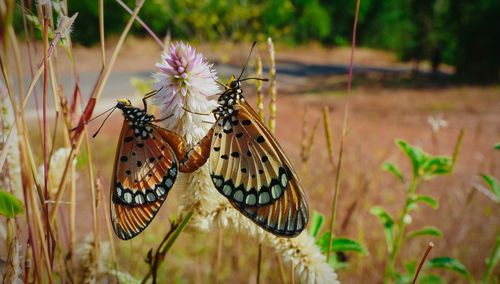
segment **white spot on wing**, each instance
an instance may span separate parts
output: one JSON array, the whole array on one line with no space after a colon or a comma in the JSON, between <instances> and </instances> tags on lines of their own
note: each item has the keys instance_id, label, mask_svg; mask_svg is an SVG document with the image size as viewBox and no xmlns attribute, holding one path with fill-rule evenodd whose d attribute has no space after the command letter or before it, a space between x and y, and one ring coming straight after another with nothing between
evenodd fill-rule
<instances>
[{"instance_id":1,"label":"white spot on wing","mask_svg":"<svg viewBox=\"0 0 500 284\"><path fill-rule=\"evenodd\" d=\"M241 190L237 190L239 191L235 192L234 197L235 200L239 202L242 202L244 197L244 195L242 191Z\"/></svg>"},{"instance_id":2,"label":"white spot on wing","mask_svg":"<svg viewBox=\"0 0 500 284\"><path fill-rule=\"evenodd\" d=\"M270 200L270 198L269 193L264 191L259 194L259 204L267 204Z\"/></svg>"},{"instance_id":3,"label":"white spot on wing","mask_svg":"<svg viewBox=\"0 0 500 284\"><path fill-rule=\"evenodd\" d=\"M140 205L144 203L145 199L144 200L144 196L143 194L139 192L139 193L136 194L135 199L135 203Z\"/></svg>"},{"instance_id":4,"label":"white spot on wing","mask_svg":"<svg viewBox=\"0 0 500 284\"><path fill-rule=\"evenodd\" d=\"M125 202L129 204L132 203L132 193L128 191L127 191L123 194L123 198Z\"/></svg>"}]
</instances>

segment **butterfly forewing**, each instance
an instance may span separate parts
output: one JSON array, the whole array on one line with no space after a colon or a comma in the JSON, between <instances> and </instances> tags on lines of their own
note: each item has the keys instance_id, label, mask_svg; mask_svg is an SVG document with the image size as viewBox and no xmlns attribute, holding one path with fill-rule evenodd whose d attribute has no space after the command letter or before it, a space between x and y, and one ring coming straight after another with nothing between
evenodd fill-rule
<instances>
[{"instance_id":1,"label":"butterfly forewing","mask_svg":"<svg viewBox=\"0 0 500 284\"><path fill-rule=\"evenodd\" d=\"M118 147L111 188L111 219L116 234L122 239L128 239L132 238L144 230L154 217L161 206L176 179L178 164L172 149L166 141L162 138L167 131L149 123L147 137L137 134L126 120L123 125Z\"/></svg>"},{"instance_id":2,"label":"butterfly forewing","mask_svg":"<svg viewBox=\"0 0 500 284\"><path fill-rule=\"evenodd\" d=\"M308 210L305 195L291 166L283 151L273 136L262 123L257 115L245 101L241 101L233 105L233 115L221 116L214 126L214 137L212 141L212 153L210 158L212 179L219 192L226 196L235 207L265 229L278 235L285 236L295 236L305 228L308 218Z\"/></svg>"}]
</instances>

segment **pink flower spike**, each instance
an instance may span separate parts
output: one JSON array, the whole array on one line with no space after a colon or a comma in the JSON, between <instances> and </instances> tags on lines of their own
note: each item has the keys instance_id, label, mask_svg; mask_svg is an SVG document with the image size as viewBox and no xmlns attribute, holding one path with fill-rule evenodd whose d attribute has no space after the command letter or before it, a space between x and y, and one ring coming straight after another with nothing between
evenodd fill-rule
<instances>
[{"instance_id":1,"label":"pink flower spike","mask_svg":"<svg viewBox=\"0 0 500 284\"><path fill-rule=\"evenodd\" d=\"M215 101L209 101L208 97L218 94L220 92L219 87L214 79L217 79L217 75L211 71L213 65L208 63L203 56L187 43L177 42L171 45L161 57L161 62L156 64L158 71L152 76L155 78L154 89L161 89L153 98L153 103L159 106L161 113L158 117L164 117L173 114L171 118L164 120L165 128L170 129L187 138L187 142L191 144L195 140L199 139L198 135L193 136L190 134L195 133L199 134L205 132L210 125L202 121L208 121L214 118L188 112L184 109L192 110L193 112L210 113L217 104Z\"/></svg>"}]
</instances>

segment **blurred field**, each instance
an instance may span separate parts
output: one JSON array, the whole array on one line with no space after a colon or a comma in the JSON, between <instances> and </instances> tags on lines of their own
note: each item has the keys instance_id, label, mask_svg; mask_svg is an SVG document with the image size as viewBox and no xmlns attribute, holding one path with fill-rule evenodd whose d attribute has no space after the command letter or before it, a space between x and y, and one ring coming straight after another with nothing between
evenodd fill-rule
<instances>
[{"instance_id":1,"label":"blurred field","mask_svg":"<svg viewBox=\"0 0 500 284\"><path fill-rule=\"evenodd\" d=\"M446 76L435 79L421 73L415 80L411 75L411 65L398 62L391 53L362 49L357 50L355 65L403 71L386 73L373 71L355 74L353 92L350 103L349 130L345 143L345 156L339 203L337 234L359 239L367 246L370 254L366 256L348 255L350 268L338 271L342 283L376 283L382 280L385 260L387 256L381 224L368 210L375 205L384 205L395 215L401 210L404 189L394 177L381 169L383 161L398 162L406 172L410 166L394 143L395 138L402 138L433 154L451 155L460 130L464 128L466 132L455 173L451 176L440 177L423 185L422 193L436 197L442 206L436 211L423 205L408 229L415 229L427 225L435 225L444 232L443 239L423 238L407 242L401 253L401 259L419 259L428 241L436 243L430 257L446 255L460 259L477 279L483 274L484 264L500 227L500 207L481 193L472 188L472 184L479 181L478 173L483 172L500 176L500 157L492 148L500 139L500 88L496 86L476 86L454 85L447 81ZM343 113L346 75L342 72L327 74L286 75L278 72L278 93L277 138L293 162L301 177L308 195L311 209L327 214L331 205L334 170L329 167L323 129L319 129L309 162L301 165L300 156L303 122L312 126L321 115L322 106L328 105L332 111L332 122L335 154L338 150ZM184 234L176 243L161 270L160 280L179 283L205 283L211 272L216 252L217 233L216 229L208 234L200 233ZM179 192L174 188L159 215L145 233L131 241L115 241L120 267L139 277L145 273L146 266L143 259L147 251L158 243L159 239L167 230L167 218L177 210ZM252 283L255 279L257 242L233 232L223 232L223 255L218 277L224 283ZM115 113L92 143L98 177L102 178L103 191L107 194L119 129L122 117ZM291 60L306 66L314 66L325 62L342 66L347 63L348 53L341 49L328 49L312 46L308 48L277 48L278 69ZM134 40L127 44L116 65L116 72L148 72L158 59L159 50L150 43ZM87 192L88 178L83 174L78 181L77 206L80 243L91 230L89 196ZM246 54L245 48L236 48L228 43L216 46L199 46L210 61L238 66ZM75 55L78 67L85 72L95 72L96 49L75 48ZM264 247L263 275L264 283L274 283L278 280L274 253ZM434 141L428 119L439 116L448 122L448 126L437 133ZM112 103L111 97L134 97L135 91L131 88L129 93L103 95L102 108L108 108ZM255 106L254 87L249 84L244 89L247 99ZM450 283L462 281L450 272L446 276ZM101 226L104 235L106 213L102 213ZM108 199L99 201L101 212L103 203L108 203ZM308 117L303 116L305 107L309 108ZM110 81L110 85L128 83ZM95 129L100 123L93 123L90 129ZM357 207L350 209L355 201Z\"/></svg>"}]
</instances>

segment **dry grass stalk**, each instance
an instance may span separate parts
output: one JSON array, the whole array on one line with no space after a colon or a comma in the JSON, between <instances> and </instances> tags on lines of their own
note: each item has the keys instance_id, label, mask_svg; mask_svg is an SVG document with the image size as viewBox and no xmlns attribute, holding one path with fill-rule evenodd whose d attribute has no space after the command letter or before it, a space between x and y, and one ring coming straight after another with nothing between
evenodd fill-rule
<instances>
[{"instance_id":1,"label":"dry grass stalk","mask_svg":"<svg viewBox=\"0 0 500 284\"><path fill-rule=\"evenodd\" d=\"M355 16L353 25L352 40L350 59L348 80L347 85L347 92L345 98L345 103L343 123L342 132L340 143L339 156L337 164L334 193L332 203L329 228L330 234L330 239L328 243L327 257L327 261L329 261L331 253L331 244L333 239L335 235L334 230L336 211L337 201L340 189L340 180L341 174L342 162L344 143L347 132L348 117L349 103L349 99L351 91L353 70L354 58L354 54L356 43L356 34L359 12L360 0L356 0L356 5Z\"/></svg>"},{"instance_id":2,"label":"dry grass stalk","mask_svg":"<svg viewBox=\"0 0 500 284\"><path fill-rule=\"evenodd\" d=\"M276 80L276 74L275 53L274 46L271 36L268 39L268 48L270 61L269 82L270 80L269 93L270 98L269 105L269 109L270 115L268 125L271 133L275 133L276 121L276 99L277 95Z\"/></svg>"},{"instance_id":3,"label":"dry grass stalk","mask_svg":"<svg viewBox=\"0 0 500 284\"><path fill-rule=\"evenodd\" d=\"M311 132L308 139L307 140L305 150L302 159L303 164L307 164L308 161L310 157L310 152L311 154L313 144L314 144L317 131L317 130L319 126L320 120L318 117L315 122Z\"/></svg>"},{"instance_id":4,"label":"dry grass stalk","mask_svg":"<svg viewBox=\"0 0 500 284\"><path fill-rule=\"evenodd\" d=\"M264 106L263 97L262 86L263 84L261 80L255 80L256 87L257 101L257 112L260 118L263 122L265 121L264 114ZM258 78L262 78L262 61L259 55L257 55L256 58L256 77Z\"/></svg>"},{"instance_id":5,"label":"dry grass stalk","mask_svg":"<svg viewBox=\"0 0 500 284\"><path fill-rule=\"evenodd\" d=\"M331 165L333 169L334 165L333 144L333 137L330 124L330 112L329 108L326 104L323 109L323 118L325 135L327 147L327 151L330 165Z\"/></svg>"},{"instance_id":6,"label":"dry grass stalk","mask_svg":"<svg viewBox=\"0 0 500 284\"><path fill-rule=\"evenodd\" d=\"M302 168L305 169L306 154L307 148L307 141L308 143L307 135L309 127L309 119L308 121L309 108L307 104L305 107L304 105L304 112L302 118L302 133L301 138L302 136L301 143L301 148L300 155L302 164Z\"/></svg>"}]
</instances>

